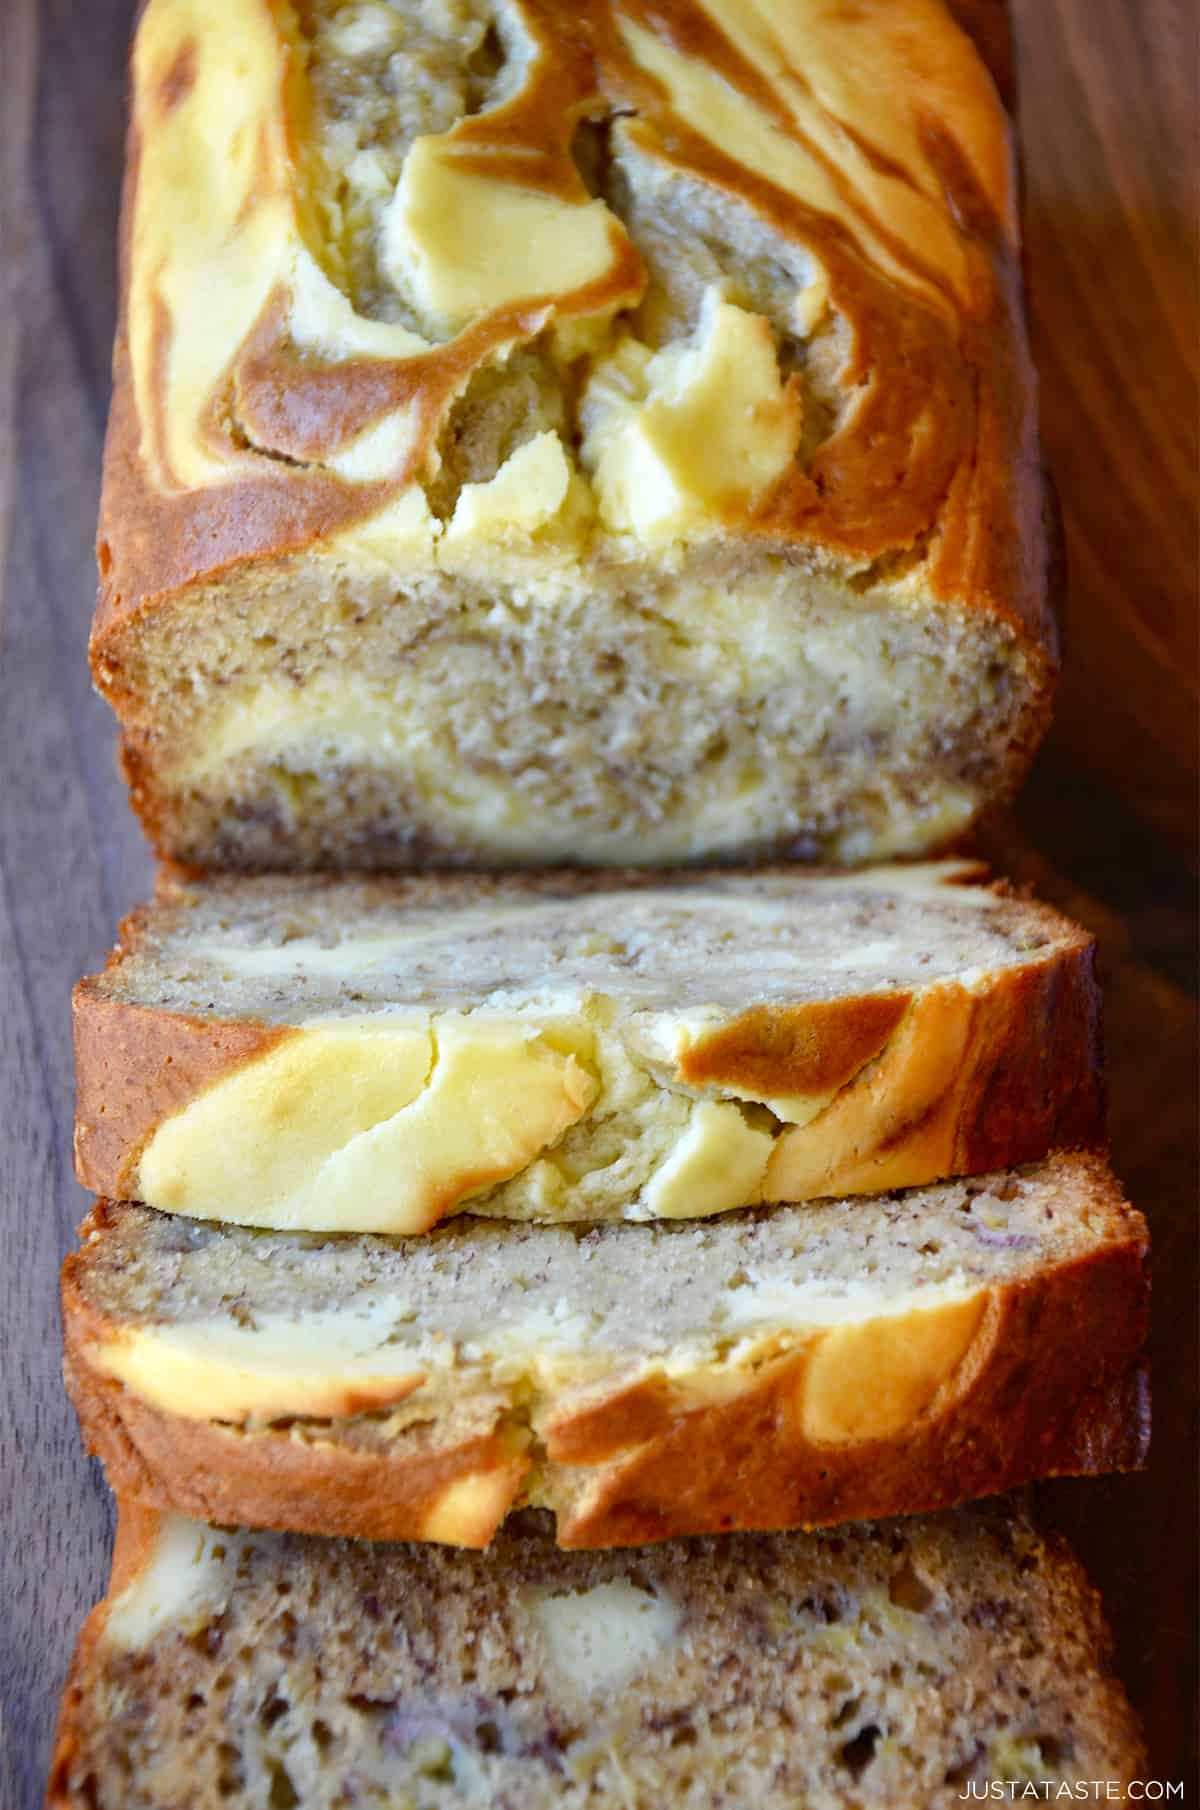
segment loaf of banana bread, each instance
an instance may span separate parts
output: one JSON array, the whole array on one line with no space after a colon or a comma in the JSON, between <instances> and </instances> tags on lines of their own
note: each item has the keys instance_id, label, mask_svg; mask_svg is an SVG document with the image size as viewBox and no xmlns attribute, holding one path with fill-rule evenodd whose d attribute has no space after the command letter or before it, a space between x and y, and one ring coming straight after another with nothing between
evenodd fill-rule
<instances>
[{"instance_id":1,"label":"loaf of banana bread","mask_svg":"<svg viewBox=\"0 0 1200 1810\"><path fill-rule=\"evenodd\" d=\"M96 680L119 715L134 802L159 849L204 865L257 866L663 862L774 851L858 861L943 845L1022 776L1047 721L1056 656L1009 121L984 61L943 0L833 7L822 0L294 0L147 0L134 51L120 322L98 544L101 583L91 647Z\"/></svg>"}]
</instances>

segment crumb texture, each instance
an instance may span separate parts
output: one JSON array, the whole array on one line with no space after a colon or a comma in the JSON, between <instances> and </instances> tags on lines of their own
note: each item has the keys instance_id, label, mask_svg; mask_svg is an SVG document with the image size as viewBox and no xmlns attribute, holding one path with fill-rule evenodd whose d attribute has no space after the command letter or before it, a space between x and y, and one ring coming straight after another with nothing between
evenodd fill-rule
<instances>
[{"instance_id":1,"label":"crumb texture","mask_svg":"<svg viewBox=\"0 0 1200 1810\"><path fill-rule=\"evenodd\" d=\"M407 1006L471 1012L485 1005L500 1010L601 996L621 1015L720 1013L912 990L947 979L973 980L1076 946L1082 934L1053 911L981 883L978 864L951 860L838 875L791 870L682 872L669 878L556 874L491 879L440 875L395 882L243 880L172 881L132 924L120 959L97 979L105 995L137 1004L208 1017L248 1016L273 1025Z\"/></svg>"},{"instance_id":2,"label":"crumb texture","mask_svg":"<svg viewBox=\"0 0 1200 1810\"><path fill-rule=\"evenodd\" d=\"M955 1805L970 1782L1134 1777L1141 1754L1130 1711L1107 1673L1107 1643L1097 1604L1072 1558L999 1506L949 1516L861 1526L830 1535L689 1542L634 1554L567 1555L554 1551L535 1516L518 1521L488 1556L273 1536L227 1534L171 1519L146 1536L137 1571L83 1647L72 1679L52 1783L52 1810L263 1810L264 1805L405 1810L742 1810L751 1803L833 1810Z\"/></svg>"},{"instance_id":3,"label":"crumb texture","mask_svg":"<svg viewBox=\"0 0 1200 1810\"><path fill-rule=\"evenodd\" d=\"M1099 1158L1061 1157L1028 1169L859 1201L776 1207L699 1223L583 1228L501 1223L464 1217L417 1240L279 1233L195 1222L135 1205L116 1210L82 1252L87 1302L118 1326L171 1325L214 1320L236 1303L239 1317L252 1327L256 1318L339 1312L375 1323L379 1340L441 1368L500 1361L511 1344L527 1366L555 1353L619 1365L679 1358L712 1361L718 1353L805 1324L806 1315L886 1313L893 1300L1003 1286L1129 1237L1139 1223Z\"/></svg>"}]
</instances>

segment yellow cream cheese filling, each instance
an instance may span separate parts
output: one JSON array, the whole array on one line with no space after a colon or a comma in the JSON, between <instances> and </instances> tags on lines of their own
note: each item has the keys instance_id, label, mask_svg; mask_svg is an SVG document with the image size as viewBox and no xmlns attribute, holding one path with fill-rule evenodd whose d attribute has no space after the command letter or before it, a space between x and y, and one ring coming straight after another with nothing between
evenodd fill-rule
<instances>
[{"instance_id":1,"label":"yellow cream cheese filling","mask_svg":"<svg viewBox=\"0 0 1200 1810\"><path fill-rule=\"evenodd\" d=\"M585 1113L597 1095L599 1082L570 1047L555 1047L554 1030L514 1017L446 1013L425 1018L383 1015L301 1027L270 1052L222 1078L156 1129L139 1162L138 1193L147 1204L174 1212L277 1229L421 1233L468 1197L521 1170Z\"/></svg>"},{"instance_id":2,"label":"yellow cream cheese filling","mask_svg":"<svg viewBox=\"0 0 1200 1810\"><path fill-rule=\"evenodd\" d=\"M217 1604L225 1599L235 1579L239 1557L250 1536L246 1532L218 1529L177 1514L165 1515L148 1555L132 1579L110 1603L104 1620L102 1637L107 1644L129 1650L143 1649L163 1631L176 1630L184 1634L203 1626Z\"/></svg>"},{"instance_id":3,"label":"yellow cream cheese filling","mask_svg":"<svg viewBox=\"0 0 1200 1810\"><path fill-rule=\"evenodd\" d=\"M639 1218L698 1217L760 1202L774 1139L732 1101L696 1099L663 1086L614 1036L597 1026L604 1005L594 1000L586 1013L379 1014L299 1026L267 1053L223 1077L159 1126L142 1153L134 1186L138 1198L159 1209L204 1218L288 1230L420 1233L449 1213L528 1172L528 1184L496 1202L497 1213L522 1218L573 1218L571 1161L588 1162L587 1150L561 1167L551 1154L567 1132L595 1111L600 1137L614 1137L602 1122L617 1113L638 1159L653 1166L648 1178L631 1169L632 1209Z\"/></svg>"},{"instance_id":4,"label":"yellow cream cheese filling","mask_svg":"<svg viewBox=\"0 0 1200 1810\"><path fill-rule=\"evenodd\" d=\"M916 1185L953 1173L976 1001L971 986L948 982L919 992L882 1050L847 1080L807 1093L764 1090L732 1074L698 1090L683 1080L687 1050L728 1016L714 1009L633 1014L621 1025L613 999L565 974L557 992L547 977L541 998L510 1008L438 1013L409 1008L311 1020L289 1029L267 1052L224 1075L154 1129L138 1161L129 1192L155 1209L281 1230L415 1234L464 1207L494 1217L546 1221L697 1218L767 1202L806 1200ZM233 971L287 975L291 950L212 952ZM346 975L396 953L389 941L345 951ZM417 928L418 941L439 934Z\"/></svg>"},{"instance_id":5,"label":"yellow cream cheese filling","mask_svg":"<svg viewBox=\"0 0 1200 1810\"><path fill-rule=\"evenodd\" d=\"M400 289L412 293L421 309L453 330L504 306L556 299L599 282L611 268L626 233L602 199L568 201L554 194L481 175L452 133L415 139L409 150L383 224L383 261Z\"/></svg>"},{"instance_id":6,"label":"yellow cream cheese filling","mask_svg":"<svg viewBox=\"0 0 1200 1810\"><path fill-rule=\"evenodd\" d=\"M958 1370L980 1331L989 1297L985 1290L966 1297L832 1328L823 1335L804 1372L798 1409L805 1434L816 1443L847 1444L893 1436L919 1417L943 1384Z\"/></svg>"},{"instance_id":7,"label":"yellow cream cheese filling","mask_svg":"<svg viewBox=\"0 0 1200 1810\"><path fill-rule=\"evenodd\" d=\"M614 1579L587 1589L559 1591L529 1587L522 1594L543 1645L551 1675L565 1680L580 1694L589 1696L623 1687L648 1670L672 1646L682 1619L682 1609L670 1596L640 1588L626 1579Z\"/></svg>"},{"instance_id":8,"label":"yellow cream cheese filling","mask_svg":"<svg viewBox=\"0 0 1200 1810\"><path fill-rule=\"evenodd\" d=\"M599 365L584 394L582 460L592 472L604 524L616 532L632 531L644 542L701 532L724 508L754 506L791 465L801 436L801 407L798 393L781 381L769 321L721 299L717 290L707 291L694 342L653 353L631 337Z\"/></svg>"},{"instance_id":9,"label":"yellow cream cheese filling","mask_svg":"<svg viewBox=\"0 0 1200 1810\"><path fill-rule=\"evenodd\" d=\"M230 768L243 764L249 771L239 783L252 792L265 786L286 803L293 787L300 807L313 773L361 765L381 771L418 803L421 822L433 836L452 846L464 837L499 861L557 860L596 863L628 860L629 839L620 814L628 807L616 791L598 794L581 817L558 809L552 789L528 784L523 773L473 771L457 750L438 712L435 687L418 673L409 692L398 694L357 675L317 678L300 685L268 680L248 687L228 706L198 719L200 733L171 766L171 784L205 791L216 781L227 785ZM751 759L719 765L697 778L686 809L643 824L637 846L648 864L738 849L778 808L785 808L799 768L768 771ZM931 840L949 839L967 824L979 801L968 787L947 781L914 807L895 807L887 846L902 851L918 832ZM875 831L847 831L841 847L847 859L860 859Z\"/></svg>"},{"instance_id":10,"label":"yellow cream cheese filling","mask_svg":"<svg viewBox=\"0 0 1200 1810\"><path fill-rule=\"evenodd\" d=\"M93 1348L92 1363L156 1408L187 1419L233 1423L290 1416L337 1420L413 1398L434 1414L466 1386L466 1372L483 1372L490 1386L521 1403L536 1434L543 1410L562 1411L562 1396L583 1385L593 1390L610 1371L630 1379L630 1357L591 1338L583 1312L556 1321L541 1310L465 1345L416 1332L412 1306L381 1300L359 1309L264 1315L253 1326L237 1327L226 1318L139 1326ZM719 1340L715 1328L666 1360L646 1356L642 1371L663 1373L685 1407L729 1399L760 1386L764 1365L803 1351L794 1409L803 1436L817 1443L845 1444L890 1437L919 1417L960 1368L983 1331L991 1291L941 1284L887 1298L863 1285L839 1296L810 1283L782 1291L745 1289L742 1336Z\"/></svg>"},{"instance_id":11,"label":"yellow cream cheese filling","mask_svg":"<svg viewBox=\"0 0 1200 1810\"><path fill-rule=\"evenodd\" d=\"M240 1423L255 1416L264 1419L298 1415L332 1419L383 1407L404 1400L424 1379L425 1369L414 1350L392 1342L405 1313L393 1303L354 1311L316 1310L299 1317L276 1313L260 1315L244 1326L226 1318L141 1327L99 1348L98 1367L157 1408L185 1418Z\"/></svg>"}]
</instances>

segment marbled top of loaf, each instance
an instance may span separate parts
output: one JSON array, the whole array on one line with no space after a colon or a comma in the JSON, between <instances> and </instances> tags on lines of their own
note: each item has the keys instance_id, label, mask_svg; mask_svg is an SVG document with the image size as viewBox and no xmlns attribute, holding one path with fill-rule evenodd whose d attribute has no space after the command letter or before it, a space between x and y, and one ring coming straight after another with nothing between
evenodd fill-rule
<instances>
[{"instance_id":1,"label":"marbled top of loaf","mask_svg":"<svg viewBox=\"0 0 1200 1810\"><path fill-rule=\"evenodd\" d=\"M661 563L687 544L733 536L762 558L800 549L865 584L910 568L925 590L1045 627L1031 376L1020 317L1014 193L1006 118L984 65L939 0L835 8L810 0L777 4L544 0L304 0L295 8L252 0L149 0L136 45L123 319L101 529L102 600L97 629L150 599L242 563L330 544L355 557L479 572L502 540L541 560L596 552Z\"/></svg>"}]
</instances>

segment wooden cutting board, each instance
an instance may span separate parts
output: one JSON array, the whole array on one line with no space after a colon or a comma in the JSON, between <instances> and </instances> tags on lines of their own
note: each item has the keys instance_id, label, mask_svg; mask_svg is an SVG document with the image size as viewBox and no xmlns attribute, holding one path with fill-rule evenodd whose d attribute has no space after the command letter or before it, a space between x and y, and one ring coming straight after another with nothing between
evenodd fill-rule
<instances>
[{"instance_id":1,"label":"wooden cutting board","mask_svg":"<svg viewBox=\"0 0 1200 1810\"><path fill-rule=\"evenodd\" d=\"M996 859L1089 924L1100 937L1107 983L1114 1159L1133 1197L1151 1217L1155 1242L1156 1440L1145 1476L1057 1486L1043 1493L1052 1512L1071 1527L1112 1607L1120 1666L1147 1721L1156 1776L1195 1783L1196 1425L1196 1113L1193 874L1196 853L1194 255L1189 177L1195 85L1194 26L1183 0L1017 0L1030 252L1047 449L1062 495L1072 576L1067 612L1071 654L1057 728L1017 813L989 835ZM71 1068L67 995L74 978L103 959L119 915L147 890L151 868L114 774L110 718L91 693L83 653L94 580L91 548L114 316L114 236L121 153L123 69L132 0L0 0L0 572L0 1232L0 1511L0 1807L29 1810L39 1803L59 1684L83 1611L103 1590L111 1514L99 1474L82 1455L58 1373L57 1267L86 1205L70 1171ZM995 27L1000 0L957 0L961 11Z\"/></svg>"}]
</instances>

